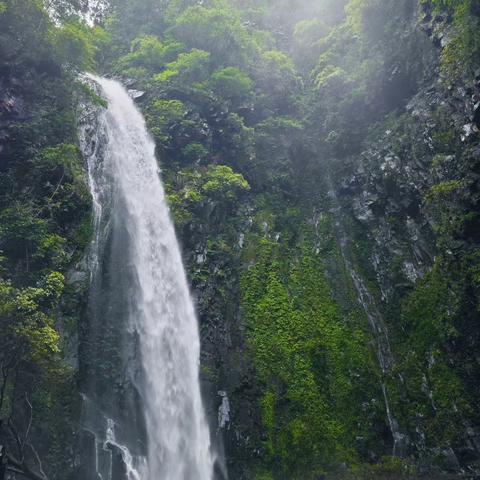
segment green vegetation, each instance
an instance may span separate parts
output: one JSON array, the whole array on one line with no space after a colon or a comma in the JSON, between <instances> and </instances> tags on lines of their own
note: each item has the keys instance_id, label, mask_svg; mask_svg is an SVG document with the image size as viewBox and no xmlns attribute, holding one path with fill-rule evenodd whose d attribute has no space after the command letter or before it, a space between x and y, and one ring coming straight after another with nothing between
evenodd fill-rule
<instances>
[{"instance_id":1,"label":"green vegetation","mask_svg":"<svg viewBox=\"0 0 480 480\"><path fill-rule=\"evenodd\" d=\"M478 59L480 52L479 47L480 35L478 29L478 17L480 6L477 0L422 0L426 3L433 5L436 14L448 13L453 16L452 29L453 31L451 37L442 54L444 72L452 81L465 73L469 72L478 67Z\"/></svg>"},{"instance_id":2,"label":"green vegetation","mask_svg":"<svg viewBox=\"0 0 480 480\"><path fill-rule=\"evenodd\" d=\"M263 454L277 475L292 475L296 478L333 467L339 462L347 462L351 468L357 467L360 461L356 445L359 435L367 443L377 441L374 421L382 412L381 397L373 352L369 348L368 335L363 328L361 319L350 315L345 318L339 305L332 297L328 282L322 271L322 257L315 253L314 242L315 235L311 228L304 225L290 237L286 231L285 238L278 244L259 235L251 235L247 240L249 266L241 275L242 304L249 328L249 337L253 356L264 395L261 401L264 422L268 432ZM302 220L298 213L291 212L297 229ZM372 393L378 396L376 400L371 398ZM292 249L292 240L296 240Z\"/></svg>"},{"instance_id":3,"label":"green vegetation","mask_svg":"<svg viewBox=\"0 0 480 480\"><path fill-rule=\"evenodd\" d=\"M72 386L75 372L62 360L61 341L58 324L67 270L83 253L89 241L90 198L83 170L83 157L77 145L74 99L92 95L75 81L75 73L72 68L90 68L95 64L95 29L88 28L75 17L62 17L62 26L55 25L39 2L31 0L19 2L8 0L2 3L0 19L0 60L7 97L18 99L10 109L1 103L0 198L0 247L1 251L0 312L0 434L8 455L20 462L32 454L31 438L41 437L45 452L50 450L49 463L43 468L58 479L68 460L60 454L76 426L74 412L76 402ZM32 462L31 469L38 471L39 462Z\"/></svg>"},{"instance_id":4,"label":"green vegetation","mask_svg":"<svg viewBox=\"0 0 480 480\"><path fill-rule=\"evenodd\" d=\"M468 136L463 129L479 93L471 73L479 66L479 0L313 0L307 3L296 0L171 0L113 0L92 27L84 22L85 2L62 0L48 7L36 0L1 0L0 7L0 347L0 442L17 461L27 454L27 434L44 447L38 452L50 479L70 478L79 416L77 394L81 382L63 346L87 325L78 325L83 293L67 280L90 240L91 203L77 139L76 114L86 102L102 109L107 103L76 77L81 70L112 74L145 93L138 102L155 142L167 194L198 303L202 334L234 345L210 354L201 374L218 390L231 389L233 429L226 431L234 475L266 480L314 479L325 474L357 478L409 478L418 473L414 465L420 458L449 472L444 450L466 452L466 427L478 427L478 367L480 292L478 221L478 121ZM389 330L392 368L381 372L375 340L344 259L348 258ZM119 353L113 346L120 333L110 326L103 333L109 348L98 369L107 385L114 385ZM394 441L386 412L383 382L392 415L410 441L405 459L392 457ZM462 468L472 468L474 460L462 456ZM246 418L256 425L242 432Z\"/></svg>"},{"instance_id":5,"label":"green vegetation","mask_svg":"<svg viewBox=\"0 0 480 480\"><path fill-rule=\"evenodd\" d=\"M178 227L184 226L193 219L195 214L201 215L201 210L208 203L224 217L232 213L233 209L241 193L250 190L250 186L241 174L235 174L229 166L212 165L207 169L203 169L202 174L190 169L177 173L173 179L174 184L167 183L167 193L170 206L173 211L173 215ZM188 153L196 152L205 153L200 144L190 144Z\"/></svg>"}]
</instances>

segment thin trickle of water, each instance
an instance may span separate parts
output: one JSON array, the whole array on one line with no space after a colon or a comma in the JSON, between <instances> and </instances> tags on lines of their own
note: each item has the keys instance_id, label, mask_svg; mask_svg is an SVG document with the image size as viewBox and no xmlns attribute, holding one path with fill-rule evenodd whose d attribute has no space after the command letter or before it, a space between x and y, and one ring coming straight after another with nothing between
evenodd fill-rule
<instances>
[{"instance_id":1,"label":"thin trickle of water","mask_svg":"<svg viewBox=\"0 0 480 480\"><path fill-rule=\"evenodd\" d=\"M341 254L345 267L348 272L353 283L357 299L365 313L369 325L372 331L377 347L379 363L384 376L396 363L392 354L387 328L381 314L376 306L373 298L360 275L357 272L350 257L349 250L349 240L341 221L338 217L335 223ZM391 410L385 380L382 376L381 383L382 392L384 397L387 419L392 433L394 442L392 455L401 457L404 455L406 445L408 441ZM327 178L330 189L329 193L336 207L333 211L337 216L338 202L331 178Z\"/></svg>"},{"instance_id":2,"label":"thin trickle of water","mask_svg":"<svg viewBox=\"0 0 480 480\"><path fill-rule=\"evenodd\" d=\"M120 450L122 458L126 468L126 475L129 480L148 480L148 467L147 460L143 457L133 457L128 448L117 443L115 436L115 423L112 419L108 419L107 421L108 429L107 427L105 447L108 448L108 444L115 446ZM110 477L111 479L111 472Z\"/></svg>"},{"instance_id":3,"label":"thin trickle of water","mask_svg":"<svg viewBox=\"0 0 480 480\"><path fill-rule=\"evenodd\" d=\"M356 271L347 253L348 245L348 239L342 230L341 222L336 222L337 231L342 233L339 240L341 250L345 265L353 282L357 298L365 313L369 324L376 340L378 352L379 362L383 373L386 373L395 363L391 351L390 343L387 329L382 317L375 307L374 301L363 280Z\"/></svg>"},{"instance_id":4,"label":"thin trickle of water","mask_svg":"<svg viewBox=\"0 0 480 480\"><path fill-rule=\"evenodd\" d=\"M95 237L93 248L93 269L98 264L102 231L106 229L104 210L111 204L122 205L121 226L128 239L125 249L115 261L125 263L129 278L118 278L118 284L129 282L128 323L130 328L138 333L143 379L138 387L144 403L148 438L148 479L153 480L212 480L213 469L208 428L201 399L199 379L199 361L200 347L197 320L188 287L180 253L154 154L154 145L147 132L144 120L122 86L114 81L91 76L100 87L109 104L103 122L105 148L102 155L87 156L91 190L94 197ZM121 449L131 480L141 480L138 470L133 467L127 450L115 443ZM107 433L107 442L115 442L113 421Z\"/></svg>"},{"instance_id":5,"label":"thin trickle of water","mask_svg":"<svg viewBox=\"0 0 480 480\"><path fill-rule=\"evenodd\" d=\"M348 252L348 239L340 222L336 222L336 228L339 235L339 242L343 260L346 268L353 282L357 298L364 311L376 342L379 361L383 374L387 373L389 369L395 365L395 361L392 354L388 335L388 331L383 319L376 306L374 301L363 280L356 271L350 259ZM382 377L381 384L382 392L384 396L387 418L393 437L394 444L392 454L395 456L403 456L406 443L406 438L390 408L385 380Z\"/></svg>"},{"instance_id":6,"label":"thin trickle of water","mask_svg":"<svg viewBox=\"0 0 480 480\"><path fill-rule=\"evenodd\" d=\"M394 440L394 444L392 453L394 457L395 456L403 457L405 452L406 442L406 437L402 432L399 425L397 420L393 415L391 411L387 393L385 381L382 381L381 385L385 401L387 417Z\"/></svg>"}]
</instances>

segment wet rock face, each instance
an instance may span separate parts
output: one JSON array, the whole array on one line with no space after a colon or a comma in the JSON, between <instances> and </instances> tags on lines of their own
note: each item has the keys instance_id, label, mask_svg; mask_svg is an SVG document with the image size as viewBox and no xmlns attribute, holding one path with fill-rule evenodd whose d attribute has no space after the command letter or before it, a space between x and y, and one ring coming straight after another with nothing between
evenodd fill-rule
<instances>
[{"instance_id":1,"label":"wet rock face","mask_svg":"<svg viewBox=\"0 0 480 480\"><path fill-rule=\"evenodd\" d=\"M20 80L10 76L8 72L0 72L0 170L6 168L9 161L9 156L12 152L9 151L11 138L10 129L16 122L20 122L26 120L29 115L28 103L24 100L22 92L22 84Z\"/></svg>"},{"instance_id":2,"label":"wet rock face","mask_svg":"<svg viewBox=\"0 0 480 480\"><path fill-rule=\"evenodd\" d=\"M111 476L111 480L128 480L127 466L124 461L122 455L120 448L113 444L109 442L107 442L106 446L112 453Z\"/></svg>"},{"instance_id":3,"label":"wet rock face","mask_svg":"<svg viewBox=\"0 0 480 480\"><path fill-rule=\"evenodd\" d=\"M22 94L23 86L21 80L12 76L7 72L0 72L0 111L2 112L2 116L0 123L3 124L7 121L16 120L25 120L29 114L28 104L24 99Z\"/></svg>"},{"instance_id":4,"label":"wet rock face","mask_svg":"<svg viewBox=\"0 0 480 480\"><path fill-rule=\"evenodd\" d=\"M465 181L465 187L446 207L473 215L478 226L479 186L478 166L480 137L478 133L480 118L480 95L479 70L456 85L448 86L433 75L407 105L404 113L369 140L368 147L357 159L356 166L349 175L337 180L337 191L343 213L351 219L348 229L353 239L367 239L367 248L361 269L370 272L369 280L378 285L381 311L387 312L416 287L431 269L442 248L438 246L438 218L427 198L433 187L448 181ZM422 414L415 425L411 426L409 451L417 458L422 472L437 475L474 471L480 455L477 428L466 426L451 448L425 446L422 431ZM462 370L474 371L476 367L471 365L469 358L480 345L478 325L470 324L469 331L458 327L458 338L446 347L451 364ZM449 256L456 257L478 245L479 231L468 220L460 231L453 234ZM458 173L466 162L472 166ZM478 391L476 387L468 386L471 393ZM408 400L408 392L404 392L404 401ZM470 377L465 373L466 383Z\"/></svg>"},{"instance_id":5,"label":"wet rock face","mask_svg":"<svg viewBox=\"0 0 480 480\"><path fill-rule=\"evenodd\" d=\"M92 458L96 458L96 439L94 434L83 429L79 434L77 445L77 451L74 463L72 467L72 472L69 477L69 480L102 480L96 469L95 462L92 462Z\"/></svg>"},{"instance_id":6,"label":"wet rock face","mask_svg":"<svg viewBox=\"0 0 480 480\"><path fill-rule=\"evenodd\" d=\"M405 106L401 122L385 127L357 158L356 166L348 176L336 179L336 194L339 199L341 215L349 220L346 230L353 243L360 238L367 244L367 252L363 252L371 276L365 280L378 286L379 292L372 292L383 314L393 307L413 289L431 269L438 251L435 232L436 220L427 207L425 198L432 186L450 178L462 153L445 155L441 164L433 169L434 157L442 152L437 136L437 114L440 109L451 123L458 124L468 118L471 124L475 124L479 91L478 87L459 86L452 90L440 83L433 67L433 76ZM211 254L208 247L208 240L218 228L214 215L205 209L205 214L187 227L182 236L184 253L200 318L202 343L202 383L214 446L225 451L230 479L244 479L249 466L257 457L257 446L261 445L263 432L259 400L262 394L255 385L255 371L250 361L246 344L245 326L242 321L236 271L241 267L235 252L226 260ZM473 429L454 447L437 451L424 445L421 426L423 420L420 415L408 434L405 455L412 456L425 474L439 475L448 472L460 472L478 458L478 436ZM462 138L456 130L454 142L460 142L461 148L479 149L478 136L471 126L471 138ZM225 267L225 261L231 271L227 279L217 278L215 273ZM246 225L237 234L239 250L243 245L243 237L250 227ZM208 280L198 280L195 274L203 268L210 272ZM478 189L468 194L470 203L479 205ZM432 464L434 458L445 459L441 465ZM216 477L223 479L220 468ZM407 138L407 143L400 142L402 136Z\"/></svg>"},{"instance_id":7,"label":"wet rock face","mask_svg":"<svg viewBox=\"0 0 480 480\"><path fill-rule=\"evenodd\" d=\"M263 425L259 402L261 394L254 382L255 372L247 350L245 328L240 309L240 294L238 282L238 270L242 268L240 258L243 246L240 233L237 244L231 246L231 251L221 255L213 251L208 242L215 237L221 228L220 221L214 213L214 208L211 204L185 228L181 236L181 242L191 288L196 304L200 327L201 343L201 366L200 374L203 398L209 424L214 454L217 458L215 469L215 480L223 480L227 478L234 480L247 479L247 473L254 460L258 460L258 450L262 440ZM247 232L250 227L245 224L242 231ZM208 271L208 277L203 275Z\"/></svg>"},{"instance_id":8,"label":"wet rock face","mask_svg":"<svg viewBox=\"0 0 480 480\"><path fill-rule=\"evenodd\" d=\"M388 301L394 293L392 282L393 261L398 263L398 259L402 258L403 281L408 284L423 276L433 255L434 243L429 219L422 212L422 194L430 186L427 170L413 158L407 163L392 153L387 142L390 133L386 133L385 143L378 150L364 153L367 158L362 161L362 166L348 179L344 180L340 193L345 210L350 210L362 230L369 236L372 249L370 256L382 293L382 300ZM346 190L350 195L345 195Z\"/></svg>"},{"instance_id":9,"label":"wet rock face","mask_svg":"<svg viewBox=\"0 0 480 480\"><path fill-rule=\"evenodd\" d=\"M433 65L430 79L406 105L407 127L402 130L387 128L369 146L358 159L358 167L350 176L342 179L338 191L345 209L350 211L352 215L370 237L374 246L371 256L382 290L382 298L386 301L394 294L395 286L391 284L393 262L402 257L403 282L412 284L429 270L435 251L434 227L435 221L426 207L425 196L433 185L452 176L450 166L454 169L462 154L446 156L441 166L432 166L436 155L440 152L435 137L436 133L437 111L442 110L452 125L464 125L459 138L464 149L477 146L479 142L478 127L480 120L480 89L476 71L474 80L467 77L462 85L447 86L439 82L437 74L439 66ZM408 145L399 149L399 135L408 136ZM470 200L474 203L479 203L473 191Z\"/></svg>"},{"instance_id":10,"label":"wet rock face","mask_svg":"<svg viewBox=\"0 0 480 480\"><path fill-rule=\"evenodd\" d=\"M1 108L7 118L13 120L13 119L24 120L28 115L28 109L26 103L20 95L15 93L13 89L11 90L5 90L3 93L3 98Z\"/></svg>"}]
</instances>

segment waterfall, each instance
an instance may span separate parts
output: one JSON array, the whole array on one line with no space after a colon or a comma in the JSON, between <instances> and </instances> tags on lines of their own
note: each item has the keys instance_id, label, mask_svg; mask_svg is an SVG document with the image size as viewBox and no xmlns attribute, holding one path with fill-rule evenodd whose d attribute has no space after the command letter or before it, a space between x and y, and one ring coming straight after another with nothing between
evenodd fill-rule
<instances>
[{"instance_id":1,"label":"waterfall","mask_svg":"<svg viewBox=\"0 0 480 480\"><path fill-rule=\"evenodd\" d=\"M94 204L94 238L91 256L92 279L90 309L91 315L97 316L98 329L103 328L107 317L119 322L109 330L110 339L120 334L115 329L127 328L130 339L137 338L140 375L130 375L141 398L146 429L149 480L211 480L213 475L209 432L202 403L199 380L199 361L200 347L198 326L194 307L189 291L179 248L154 153L154 144L148 135L144 119L122 86L115 81L89 76L97 84L108 103L108 109L101 113L95 133L94 151L85 154ZM102 286L101 272L105 254L115 269L110 268L108 287ZM121 441L114 432L114 421L109 419L105 441L121 446ZM114 247L105 247L113 230L117 239ZM104 398L109 395L101 379L97 380ZM103 353L105 358L114 365L114 355ZM127 478L139 478L139 474L131 469ZM120 446L128 463L131 452ZM97 350L102 354L103 342ZM125 318L123 327L120 318ZM129 370L126 362L124 370Z\"/></svg>"}]
</instances>

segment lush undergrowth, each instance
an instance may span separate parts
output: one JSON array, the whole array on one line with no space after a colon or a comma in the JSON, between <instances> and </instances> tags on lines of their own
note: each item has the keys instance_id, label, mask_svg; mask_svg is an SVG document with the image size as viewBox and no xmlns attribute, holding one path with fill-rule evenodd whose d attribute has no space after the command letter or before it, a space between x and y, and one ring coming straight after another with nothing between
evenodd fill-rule
<instances>
[{"instance_id":1,"label":"lush undergrowth","mask_svg":"<svg viewBox=\"0 0 480 480\"><path fill-rule=\"evenodd\" d=\"M83 22L84 2L57 2L46 9L39 0L0 1L0 162L0 381L0 444L5 443L14 458L26 458L37 471L39 463L29 444L36 445L50 478L66 478L72 467L78 412L76 364L69 347L77 332L81 295L65 278L81 258L90 240L90 202L76 132L76 117L83 102L105 103L75 79L81 69L111 74L143 93L137 101L155 141L167 193L198 304L202 333L231 322L245 334L231 364L247 362L253 370L241 386L229 392L233 405L238 390L249 390L249 418L262 417L241 448L252 452L252 462L235 463L242 455L232 447L227 453L234 479L245 473L255 479L322 478L323 474L371 478L405 478L416 475L420 464L434 465L433 474L473 469L477 458L469 449L467 432L478 426L479 272L478 217L478 114L473 113L474 71L479 65L478 0L339 0L270 0L169 0L112 0L92 27ZM381 372L375 340L344 259L349 258L389 331L393 367ZM393 458L392 415L409 441L404 459ZM218 391L224 389L222 367L217 359L203 369ZM232 426L230 444L242 436ZM381 386L386 385L390 419ZM471 133L461 131L467 117Z\"/></svg>"},{"instance_id":2,"label":"lush undergrowth","mask_svg":"<svg viewBox=\"0 0 480 480\"><path fill-rule=\"evenodd\" d=\"M28 461L37 467L36 449L44 459L46 472L55 475L64 470L69 462L67 453L77 420L74 372L61 347L64 341L66 318L61 315L59 307L68 296L65 275L70 265L81 257L90 239L90 197L84 176L82 155L77 145L74 96L82 94L76 87L72 67L88 68L91 58L84 36L88 28L73 19L60 28L55 26L39 1L6 1L1 3L0 24L0 88L2 100L0 104L0 318L0 443L6 446L8 454L19 462Z\"/></svg>"}]
</instances>

